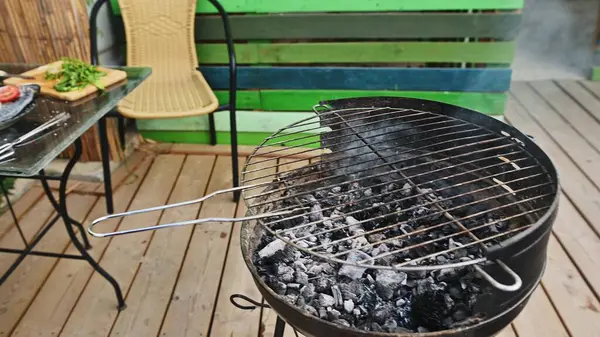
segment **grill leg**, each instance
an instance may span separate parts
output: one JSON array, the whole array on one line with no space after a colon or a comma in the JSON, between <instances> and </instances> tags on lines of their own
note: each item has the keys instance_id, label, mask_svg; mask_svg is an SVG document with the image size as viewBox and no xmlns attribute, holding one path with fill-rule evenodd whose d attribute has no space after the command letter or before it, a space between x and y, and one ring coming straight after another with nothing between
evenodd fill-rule
<instances>
[{"instance_id":1,"label":"grill leg","mask_svg":"<svg viewBox=\"0 0 600 337\"><path fill-rule=\"evenodd\" d=\"M286 325L285 321L278 316L277 319L274 332L273 337L282 337L284 336L285 326Z\"/></svg>"}]
</instances>

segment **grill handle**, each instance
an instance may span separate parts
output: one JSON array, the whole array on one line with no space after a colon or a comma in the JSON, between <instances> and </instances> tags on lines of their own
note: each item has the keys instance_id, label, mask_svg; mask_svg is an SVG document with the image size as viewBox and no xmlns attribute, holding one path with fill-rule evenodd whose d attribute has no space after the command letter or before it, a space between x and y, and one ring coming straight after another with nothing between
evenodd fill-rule
<instances>
[{"instance_id":1,"label":"grill handle","mask_svg":"<svg viewBox=\"0 0 600 337\"><path fill-rule=\"evenodd\" d=\"M115 218L123 218L134 215L151 212L158 211L200 203L217 195L262 186L265 184L256 184L254 185L249 185L216 191L198 199L181 202L148 208L107 215L96 219L91 223L87 230L90 235L101 238L119 235L129 234L172 227L177 227L197 224L211 222L233 222L253 220L274 216L285 215L293 213L302 209L300 208L293 209L286 211L276 212L242 217L226 218L204 218L189 220L157 225L102 233L94 231L94 227L100 223Z\"/></svg>"},{"instance_id":2,"label":"grill handle","mask_svg":"<svg viewBox=\"0 0 600 337\"><path fill-rule=\"evenodd\" d=\"M516 272L515 272L503 262L497 259L496 263L513 278L514 282L513 284L507 285L499 282L490 275L481 267L477 265L474 266L478 273L480 273L484 279L490 283L493 286L501 291L512 292L516 291L520 289L522 285L522 280Z\"/></svg>"}]
</instances>

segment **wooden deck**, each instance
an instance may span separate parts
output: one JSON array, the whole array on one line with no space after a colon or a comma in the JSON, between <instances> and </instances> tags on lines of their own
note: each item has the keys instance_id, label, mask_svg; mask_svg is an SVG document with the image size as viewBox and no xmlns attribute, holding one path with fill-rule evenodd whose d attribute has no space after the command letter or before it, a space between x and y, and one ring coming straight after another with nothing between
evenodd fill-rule
<instances>
[{"instance_id":1,"label":"wooden deck","mask_svg":"<svg viewBox=\"0 0 600 337\"><path fill-rule=\"evenodd\" d=\"M243 261L239 246L239 224L208 224L202 226L163 230L105 239L92 239L92 254L119 282L126 295L127 309L118 313L112 288L84 262L41 257L28 257L0 289L0 337L17 336L92 336L96 337L115 336L240 336L257 337L264 326L264 337L272 335L276 315L268 310L241 311L229 304L229 296L236 291L254 298L260 298ZM563 193L558 216L549 245L548 265L542 284L535 292L524 312L502 333L502 337L517 336L600 336L600 83L548 82L514 83L505 119L535 138L536 142L552 157L559 169ZM116 212L191 199L231 185L230 160L224 146L164 145L157 154L139 150L114 175ZM234 204L229 196L218 196L201 206L193 205L178 210L141 215L119 222L113 221L102 228L129 228L197 217L242 215L245 209L242 203ZM15 208L27 237L31 238L52 215L52 208L38 187L33 187L17 202ZM101 195L102 187L95 184L81 184L68 196L70 213L74 218L88 221L104 214L104 199ZM58 252L73 251L63 227L56 225L41 243L39 249ZM7 213L0 217L0 247L18 247L20 241ZM14 260L14 255L0 254L0 273ZM248 148L242 146L241 155L247 155ZM294 336L288 328L285 335Z\"/></svg>"}]
</instances>

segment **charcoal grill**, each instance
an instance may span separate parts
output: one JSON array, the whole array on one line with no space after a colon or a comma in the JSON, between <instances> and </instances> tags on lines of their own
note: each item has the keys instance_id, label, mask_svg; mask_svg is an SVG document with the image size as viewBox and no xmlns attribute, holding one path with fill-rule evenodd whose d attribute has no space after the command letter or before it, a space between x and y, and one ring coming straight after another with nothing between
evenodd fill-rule
<instances>
[{"instance_id":1,"label":"charcoal grill","mask_svg":"<svg viewBox=\"0 0 600 337\"><path fill-rule=\"evenodd\" d=\"M253 260L257 256L288 245L313 258L363 269L395 270L410 273L424 273L444 269L473 268L495 288L485 311L485 319L463 327L423 335L440 336L492 336L503 328L520 312L540 280L544 270L547 241L558 206L558 176L550 159L529 137L510 126L480 113L448 104L416 99L373 97L326 101L314 107L315 115L280 130L263 141L247 160L242 173L243 186L218 192L192 201L105 216L93 222L88 232L95 236L104 237L161 228L211 222L242 221L242 253L259 289L267 301L283 319L306 335L360 336L389 335L340 326L314 317L286 302L266 284ZM107 219L201 202L214 195L241 189L248 211L245 217L200 219L107 233L94 233L94 226ZM393 247L377 255L365 254L383 244ZM337 199L335 204L318 204L316 200ZM318 239L326 236L332 238L325 241Z\"/></svg>"}]
</instances>

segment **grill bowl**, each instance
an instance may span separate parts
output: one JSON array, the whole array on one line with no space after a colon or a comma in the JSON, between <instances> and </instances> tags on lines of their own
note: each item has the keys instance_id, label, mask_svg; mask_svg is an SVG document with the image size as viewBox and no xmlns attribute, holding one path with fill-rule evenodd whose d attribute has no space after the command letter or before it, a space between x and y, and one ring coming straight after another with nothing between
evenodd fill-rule
<instances>
[{"instance_id":1,"label":"grill bowl","mask_svg":"<svg viewBox=\"0 0 600 337\"><path fill-rule=\"evenodd\" d=\"M542 277L545 264L547 243L558 205L558 179L556 171L549 158L531 139L514 128L493 118L474 111L443 103L416 99L380 97L335 100L322 103L336 110L360 108L395 107L429 112L468 122L483 128L495 134L510 134L544 169L553 187L551 195L546 199L547 209L531 226L515 235L487 249L486 258L490 261L500 259L521 277L523 284L518 291L506 292L495 289L492 294L487 307L480 310L485 313L487 318L483 321L468 327L424 334L419 334L425 336L493 336L511 322L522 309ZM243 223L241 241L243 255L258 287L266 300L281 317L306 335L349 336L390 336L395 334L375 333L336 325L305 313L284 301L269 288L261 278L252 260L261 238L268 230L254 221ZM498 281L505 283L511 282L506 273L493 262L489 262L482 265L485 271ZM252 211L253 203L247 201L248 208Z\"/></svg>"}]
</instances>

